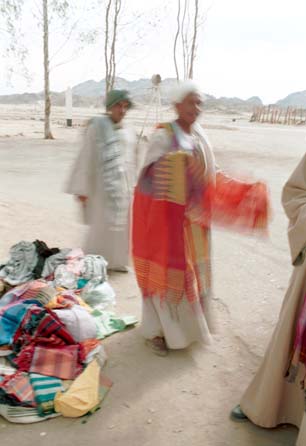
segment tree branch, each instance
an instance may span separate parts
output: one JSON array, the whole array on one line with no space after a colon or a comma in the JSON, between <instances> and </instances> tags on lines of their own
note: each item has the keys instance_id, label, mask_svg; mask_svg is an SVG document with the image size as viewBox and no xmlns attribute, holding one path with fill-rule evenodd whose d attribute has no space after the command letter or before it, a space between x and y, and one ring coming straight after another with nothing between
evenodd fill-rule
<instances>
[{"instance_id":1,"label":"tree branch","mask_svg":"<svg viewBox=\"0 0 306 446\"><path fill-rule=\"evenodd\" d=\"M186 69L188 61L186 59L186 33L185 24L187 9L188 0L184 0L185 2L183 15L181 29L182 46L183 56L183 61L184 75L184 79L186 79Z\"/></svg>"},{"instance_id":2,"label":"tree branch","mask_svg":"<svg viewBox=\"0 0 306 446\"><path fill-rule=\"evenodd\" d=\"M179 73L177 59L177 44L180 32L180 23L181 5L181 0L178 0L178 4L177 23L177 31L175 36L173 52L175 69L176 73L177 81L179 81Z\"/></svg>"},{"instance_id":3,"label":"tree branch","mask_svg":"<svg viewBox=\"0 0 306 446\"><path fill-rule=\"evenodd\" d=\"M109 0L107 5L105 17L105 36L104 49L105 69L106 90L107 93L109 90L109 70L108 51L109 31L109 23L110 9L112 4L112 0Z\"/></svg>"},{"instance_id":4,"label":"tree branch","mask_svg":"<svg viewBox=\"0 0 306 446\"><path fill-rule=\"evenodd\" d=\"M196 55L196 45L197 39L198 23L199 7L198 0L195 0L195 5L194 24L194 29L192 41L191 53L190 57L190 61L189 78L192 79L193 77L193 70L194 62Z\"/></svg>"},{"instance_id":5,"label":"tree branch","mask_svg":"<svg viewBox=\"0 0 306 446\"><path fill-rule=\"evenodd\" d=\"M111 72L110 85L110 89L112 89L114 85L116 72L116 45L117 37L118 19L120 12L122 4L121 0L115 0L115 9L113 34L113 38L111 50L111 68L112 68Z\"/></svg>"}]
</instances>

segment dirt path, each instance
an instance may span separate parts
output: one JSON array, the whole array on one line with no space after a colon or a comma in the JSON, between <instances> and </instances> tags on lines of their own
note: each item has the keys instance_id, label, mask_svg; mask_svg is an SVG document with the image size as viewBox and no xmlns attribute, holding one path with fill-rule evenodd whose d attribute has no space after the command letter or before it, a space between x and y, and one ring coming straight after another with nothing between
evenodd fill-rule
<instances>
[{"instance_id":1,"label":"dirt path","mask_svg":"<svg viewBox=\"0 0 306 446\"><path fill-rule=\"evenodd\" d=\"M217 126L211 124L207 131L215 147L217 162L224 168L238 173L245 172L269 181L274 208L274 216L269 240L264 241L216 231L214 235L214 252L215 312L218 322L218 333L212 346L204 348L194 347L184 352L172 352L168 358L155 357L145 347L138 328L113 336L105 342L110 358L105 372L114 380L114 386L99 412L88 419L86 425L80 419L74 420L61 418L30 426L10 425L0 418L0 444L7 446L65 445L150 446L186 446L294 446L296 428L287 427L269 431L256 428L250 424L235 424L229 420L228 413L235 404L257 367L275 322L291 270L286 239L286 220L279 203L281 186L305 150L305 133L300 129L283 129L235 124L235 131L228 130L229 120L219 120ZM56 141L44 142L35 132L41 124L24 121L17 123L10 121L7 128L14 136L21 130L24 136L0 137L0 258L5 258L9 247L20 239L32 240L39 238L54 246L79 246L85 229L77 222L77 210L71 198L62 193L63 185L76 151L79 138L77 130L56 127L54 132L57 137ZM118 313L130 313L140 316L140 301L133 274L110 276L118 296Z\"/></svg>"}]
</instances>

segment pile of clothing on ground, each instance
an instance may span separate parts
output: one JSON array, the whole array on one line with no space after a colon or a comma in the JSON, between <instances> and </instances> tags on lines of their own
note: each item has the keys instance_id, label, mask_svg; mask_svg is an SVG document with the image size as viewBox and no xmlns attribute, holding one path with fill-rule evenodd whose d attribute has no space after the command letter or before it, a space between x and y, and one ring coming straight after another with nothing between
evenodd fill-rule
<instances>
[{"instance_id":1,"label":"pile of clothing on ground","mask_svg":"<svg viewBox=\"0 0 306 446\"><path fill-rule=\"evenodd\" d=\"M132 316L117 317L113 311L108 311L115 303L115 293L107 281L107 263L101 255L85 255L81 249L66 249L50 248L43 242L37 240L33 242L22 241L10 248L9 260L0 266L0 414L9 421L20 423L30 423L62 415L69 417L78 417L96 410L112 385L112 381L101 372L106 360L106 355L101 339L136 323L136 318Z\"/></svg>"}]
</instances>

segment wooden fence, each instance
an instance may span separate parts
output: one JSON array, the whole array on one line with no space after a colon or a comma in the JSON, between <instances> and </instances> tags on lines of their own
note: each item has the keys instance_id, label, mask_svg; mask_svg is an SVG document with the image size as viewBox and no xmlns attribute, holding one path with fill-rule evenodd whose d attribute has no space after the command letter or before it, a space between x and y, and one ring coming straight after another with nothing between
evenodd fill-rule
<instances>
[{"instance_id":1,"label":"wooden fence","mask_svg":"<svg viewBox=\"0 0 306 446\"><path fill-rule=\"evenodd\" d=\"M249 122L256 122L276 124L293 125L306 125L306 109L292 107L282 108L272 105L267 106L263 106L255 108Z\"/></svg>"}]
</instances>

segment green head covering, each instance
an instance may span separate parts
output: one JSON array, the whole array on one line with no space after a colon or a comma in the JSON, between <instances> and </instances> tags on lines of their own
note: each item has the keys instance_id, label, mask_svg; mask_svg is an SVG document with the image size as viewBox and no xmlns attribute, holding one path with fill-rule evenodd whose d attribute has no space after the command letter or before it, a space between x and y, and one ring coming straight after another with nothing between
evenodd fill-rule
<instances>
[{"instance_id":1,"label":"green head covering","mask_svg":"<svg viewBox=\"0 0 306 446\"><path fill-rule=\"evenodd\" d=\"M106 109L108 110L119 102L124 101L128 102L129 106L129 108L131 108L133 104L130 98L129 93L127 90L122 90L114 89L109 92L106 97L106 103L105 101Z\"/></svg>"}]
</instances>

